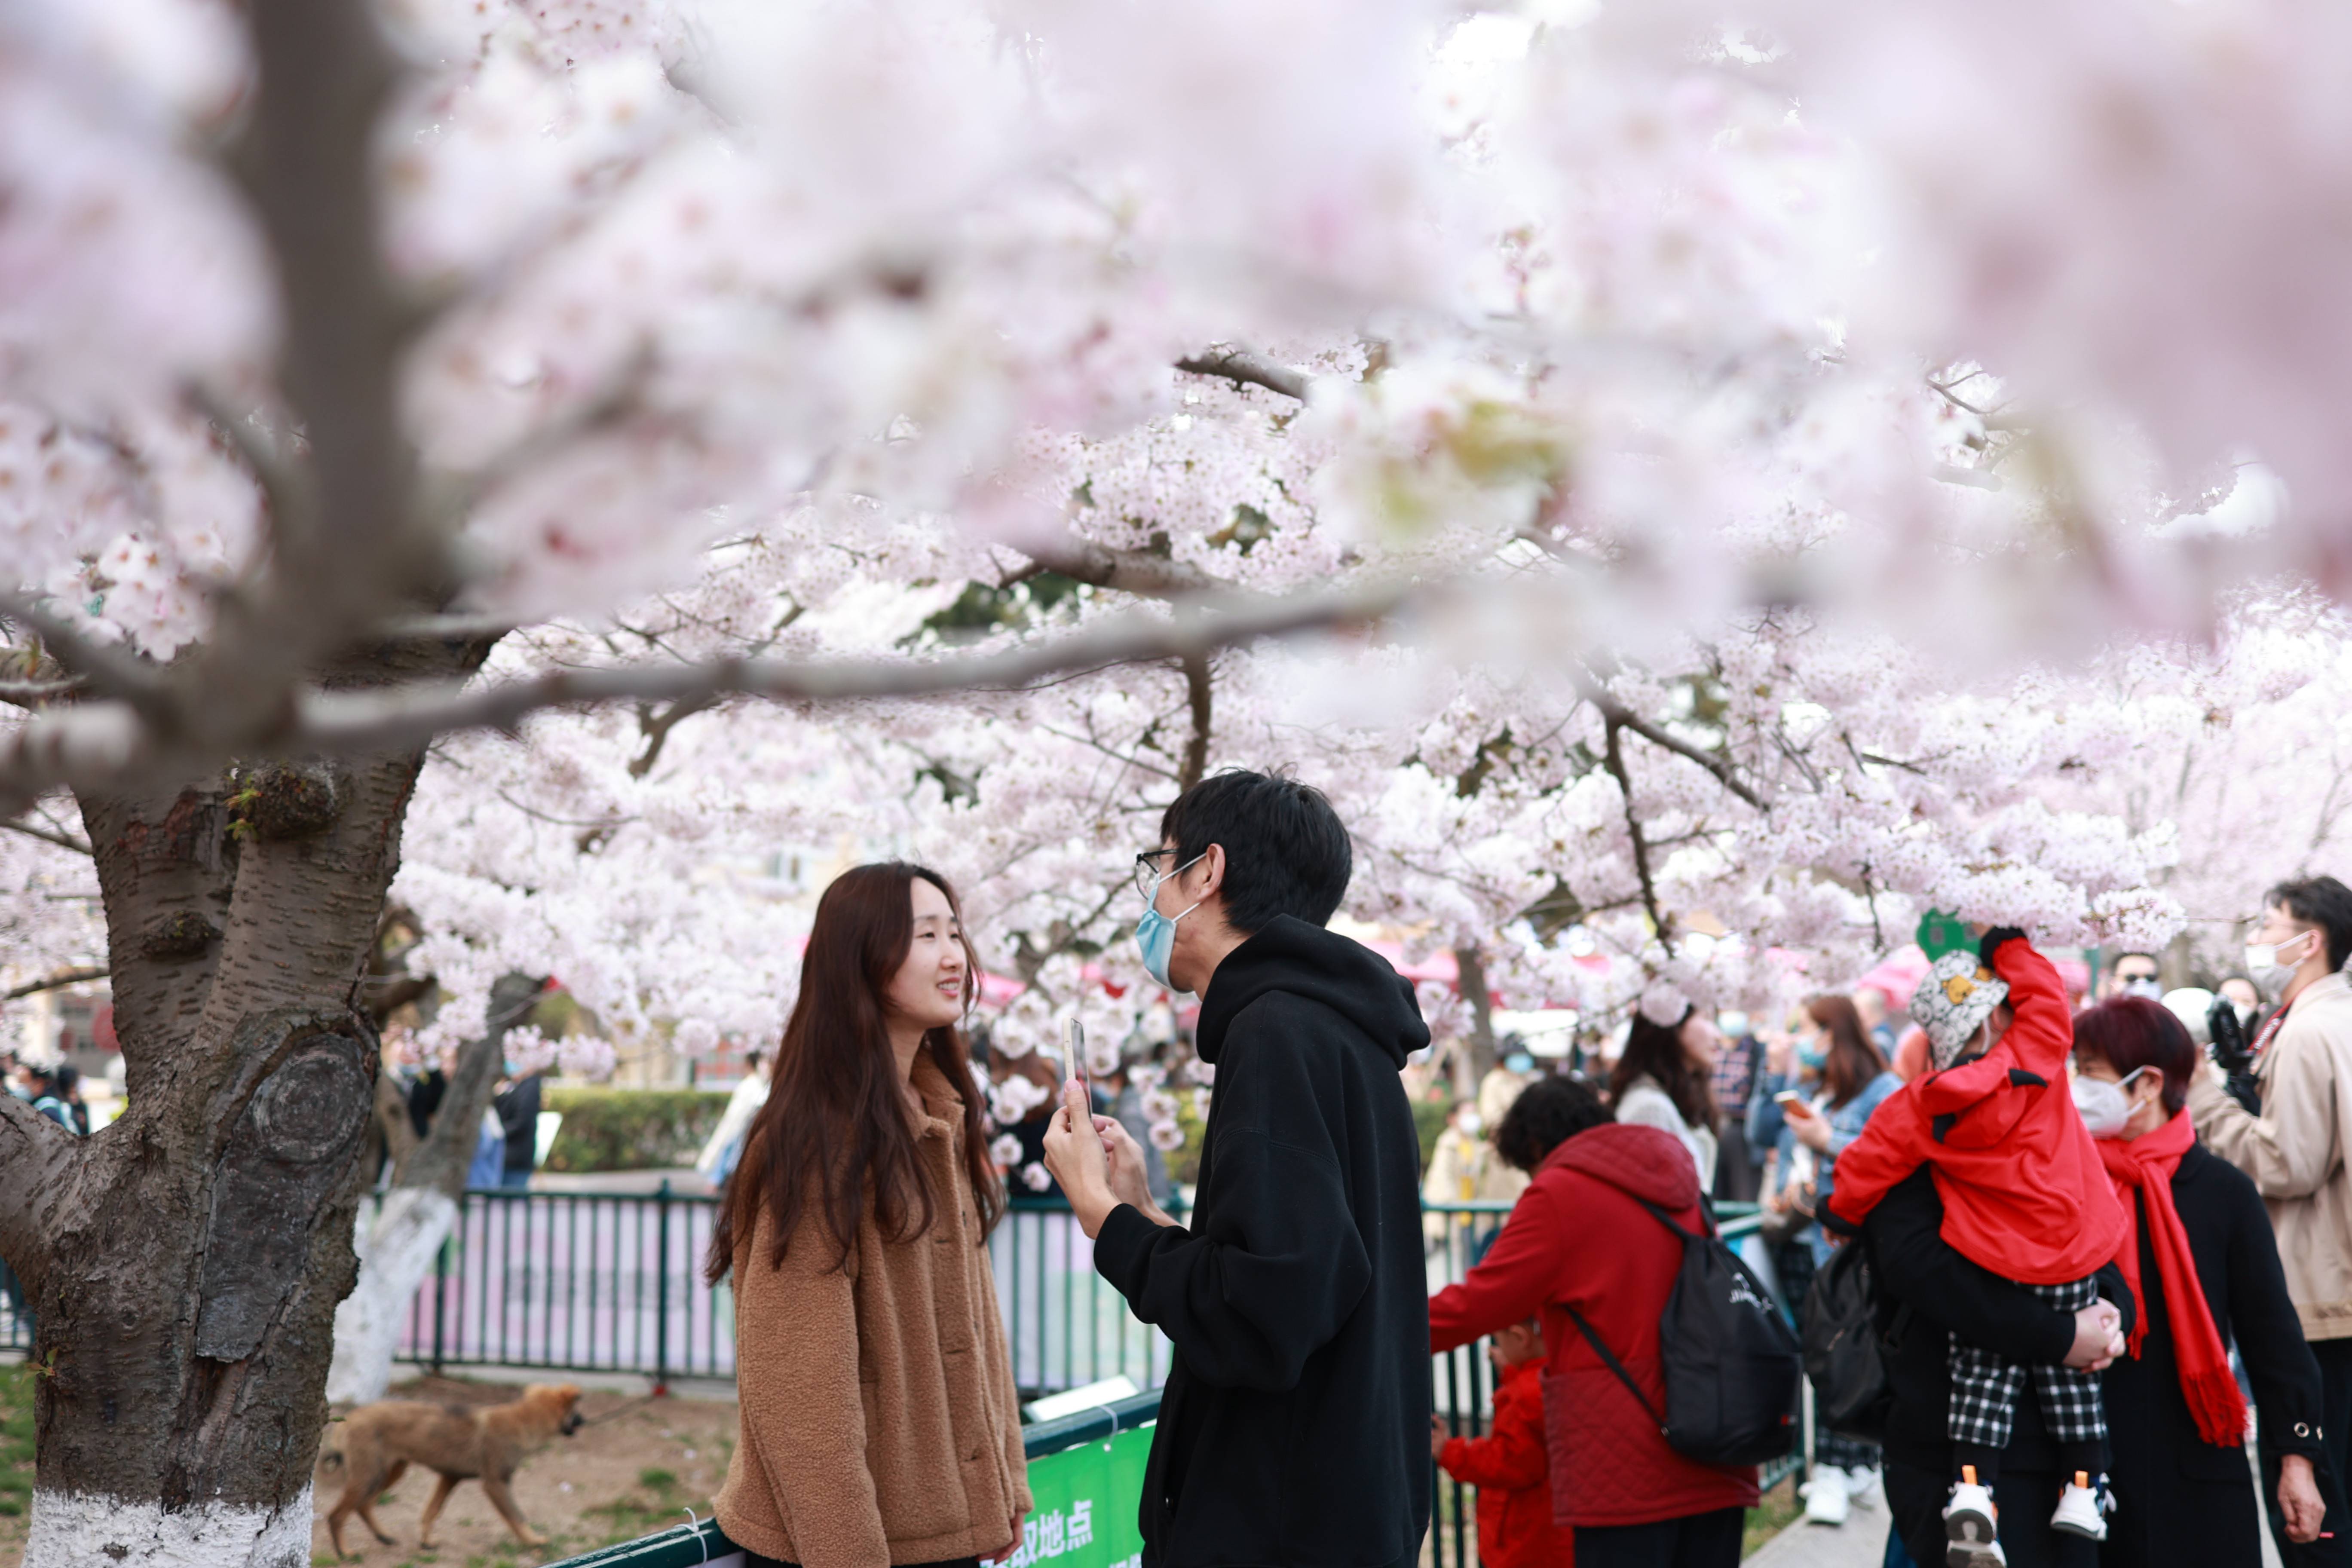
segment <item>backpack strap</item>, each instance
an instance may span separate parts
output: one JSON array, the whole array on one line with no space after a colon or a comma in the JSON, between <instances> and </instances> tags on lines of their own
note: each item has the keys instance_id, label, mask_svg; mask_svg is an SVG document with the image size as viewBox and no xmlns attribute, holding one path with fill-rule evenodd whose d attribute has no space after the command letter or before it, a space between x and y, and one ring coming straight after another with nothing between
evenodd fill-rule
<instances>
[{"instance_id":1,"label":"backpack strap","mask_svg":"<svg viewBox=\"0 0 2352 1568\"><path fill-rule=\"evenodd\" d=\"M1583 1338L1591 1344L1606 1366L1633 1395L1664 1436L1668 1428L1658 1412L1622 1364L1574 1306L1560 1302L1561 1306Z\"/></svg>"},{"instance_id":2,"label":"backpack strap","mask_svg":"<svg viewBox=\"0 0 2352 1568\"><path fill-rule=\"evenodd\" d=\"M1710 1239L1716 1236L1715 1217L1710 1205L1702 1194L1699 1205L1702 1228L1695 1233L1685 1229L1666 1211L1646 1200L1636 1197L1633 1201L1685 1242Z\"/></svg>"}]
</instances>

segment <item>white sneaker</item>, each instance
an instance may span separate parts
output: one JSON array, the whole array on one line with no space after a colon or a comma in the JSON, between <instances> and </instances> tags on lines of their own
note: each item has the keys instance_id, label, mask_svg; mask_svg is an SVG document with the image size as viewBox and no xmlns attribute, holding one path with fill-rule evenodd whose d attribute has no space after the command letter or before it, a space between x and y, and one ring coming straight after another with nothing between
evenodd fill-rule
<instances>
[{"instance_id":1,"label":"white sneaker","mask_svg":"<svg viewBox=\"0 0 2352 1568\"><path fill-rule=\"evenodd\" d=\"M1811 1479L1801 1489L1806 1500L1804 1519L1807 1523L1834 1527L1843 1526L1849 1514L1848 1479L1846 1473L1837 1467L1823 1465L1813 1468Z\"/></svg>"},{"instance_id":2,"label":"white sneaker","mask_svg":"<svg viewBox=\"0 0 2352 1568\"><path fill-rule=\"evenodd\" d=\"M2053 1529L2096 1542L2103 1542L2108 1533L2105 1514L2115 1510L2115 1499L2103 1483L2094 1488L2086 1472L2076 1471L2074 1479L2063 1490L2051 1521Z\"/></svg>"},{"instance_id":3,"label":"white sneaker","mask_svg":"<svg viewBox=\"0 0 2352 1568\"><path fill-rule=\"evenodd\" d=\"M1976 1483L1974 1467L1963 1467L1963 1479L1953 1486L1949 1501L1943 1511L1948 1539L1946 1568L2006 1568L2006 1556L1997 1539L1997 1508L1988 1488Z\"/></svg>"},{"instance_id":4,"label":"white sneaker","mask_svg":"<svg viewBox=\"0 0 2352 1568\"><path fill-rule=\"evenodd\" d=\"M1847 1472L1849 1497L1854 1506L1867 1510L1876 1508L1881 1500L1881 1474L1877 1468L1863 1466L1851 1468Z\"/></svg>"}]
</instances>

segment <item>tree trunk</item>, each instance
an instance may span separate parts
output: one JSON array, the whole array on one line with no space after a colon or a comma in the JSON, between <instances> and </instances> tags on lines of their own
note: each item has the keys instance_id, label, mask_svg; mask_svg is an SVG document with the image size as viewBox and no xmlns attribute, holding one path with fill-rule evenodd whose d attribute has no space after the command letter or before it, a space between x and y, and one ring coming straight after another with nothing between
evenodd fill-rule
<instances>
[{"instance_id":1,"label":"tree trunk","mask_svg":"<svg viewBox=\"0 0 2352 1568\"><path fill-rule=\"evenodd\" d=\"M1471 1094L1497 1063L1497 1047L1493 1027L1491 998L1481 950L1472 945L1454 948L1457 967L1457 985L1471 1012L1472 1028L1465 1044Z\"/></svg>"},{"instance_id":2,"label":"tree trunk","mask_svg":"<svg viewBox=\"0 0 2352 1568\"><path fill-rule=\"evenodd\" d=\"M359 991L423 752L412 751L325 767L268 767L179 789L82 800L103 894L128 1100L122 1117L84 1142L0 1096L0 1241L37 1312L37 1479L24 1561L26 1567L307 1568L311 1528L310 1475L321 1428L333 1313L356 1272L351 1240L377 1070L377 1042ZM479 642L387 650L354 672L359 679L460 678L488 652Z\"/></svg>"},{"instance_id":3,"label":"tree trunk","mask_svg":"<svg viewBox=\"0 0 2352 1568\"><path fill-rule=\"evenodd\" d=\"M511 973L494 984L485 1036L464 1046L427 1138L395 1162L394 1184L373 1222L354 1237L360 1262L357 1282L335 1312L333 1353L324 1394L331 1404L359 1404L382 1398L388 1387L398 1335L409 1306L456 1221L483 1114L491 1101L502 1062L503 1041L509 1029L524 1018L544 985L540 978Z\"/></svg>"}]
</instances>

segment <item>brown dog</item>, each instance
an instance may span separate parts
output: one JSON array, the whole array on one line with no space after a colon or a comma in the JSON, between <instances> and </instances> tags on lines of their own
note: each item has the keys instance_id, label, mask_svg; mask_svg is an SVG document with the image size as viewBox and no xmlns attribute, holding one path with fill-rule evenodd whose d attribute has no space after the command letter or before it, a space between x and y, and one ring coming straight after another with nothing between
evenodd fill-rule
<instances>
[{"instance_id":1,"label":"brown dog","mask_svg":"<svg viewBox=\"0 0 2352 1568\"><path fill-rule=\"evenodd\" d=\"M513 1500L509 1482L524 1458L558 1435L571 1436L583 1423L575 1408L582 1391L574 1385L530 1384L511 1403L482 1407L392 1399L361 1406L330 1431L320 1459L322 1473L341 1472L344 1491L327 1517L335 1552L343 1556L342 1527L355 1511L382 1544L394 1542L373 1517L373 1502L415 1464L436 1471L439 1480L421 1516L418 1547L431 1549L435 1524L455 1487L463 1479L478 1478L486 1494L523 1545L542 1545L546 1540L530 1527Z\"/></svg>"}]
</instances>

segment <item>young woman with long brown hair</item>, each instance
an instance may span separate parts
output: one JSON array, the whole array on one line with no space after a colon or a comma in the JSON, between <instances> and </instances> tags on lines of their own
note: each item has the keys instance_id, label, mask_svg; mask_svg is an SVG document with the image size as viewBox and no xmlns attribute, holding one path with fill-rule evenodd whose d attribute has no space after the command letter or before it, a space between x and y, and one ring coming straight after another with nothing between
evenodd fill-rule
<instances>
[{"instance_id":1,"label":"young woman with long brown hair","mask_svg":"<svg viewBox=\"0 0 2352 1568\"><path fill-rule=\"evenodd\" d=\"M1691 1153L1702 1193L1712 1189L1717 1161L1719 1113L1712 1090L1713 1067L1723 1042L1710 1018L1686 1004L1675 1024L1662 1025L1638 1010L1632 1020L1625 1047L1609 1080L1610 1095L1617 1121L1654 1126L1676 1137Z\"/></svg>"},{"instance_id":2,"label":"young woman with long brown hair","mask_svg":"<svg viewBox=\"0 0 2352 1568\"><path fill-rule=\"evenodd\" d=\"M776 1055L770 1096L747 1131L743 1154L719 1209L705 1273L713 1281L734 1276L740 1436L715 1512L752 1568L775 1562L823 1568L971 1563L1010 1554L1030 1505L1016 1397L986 1242L1004 1201L983 1137L981 1097L958 1026L978 985L952 888L936 871L898 862L856 867L821 897L803 961L800 992Z\"/></svg>"}]
</instances>

